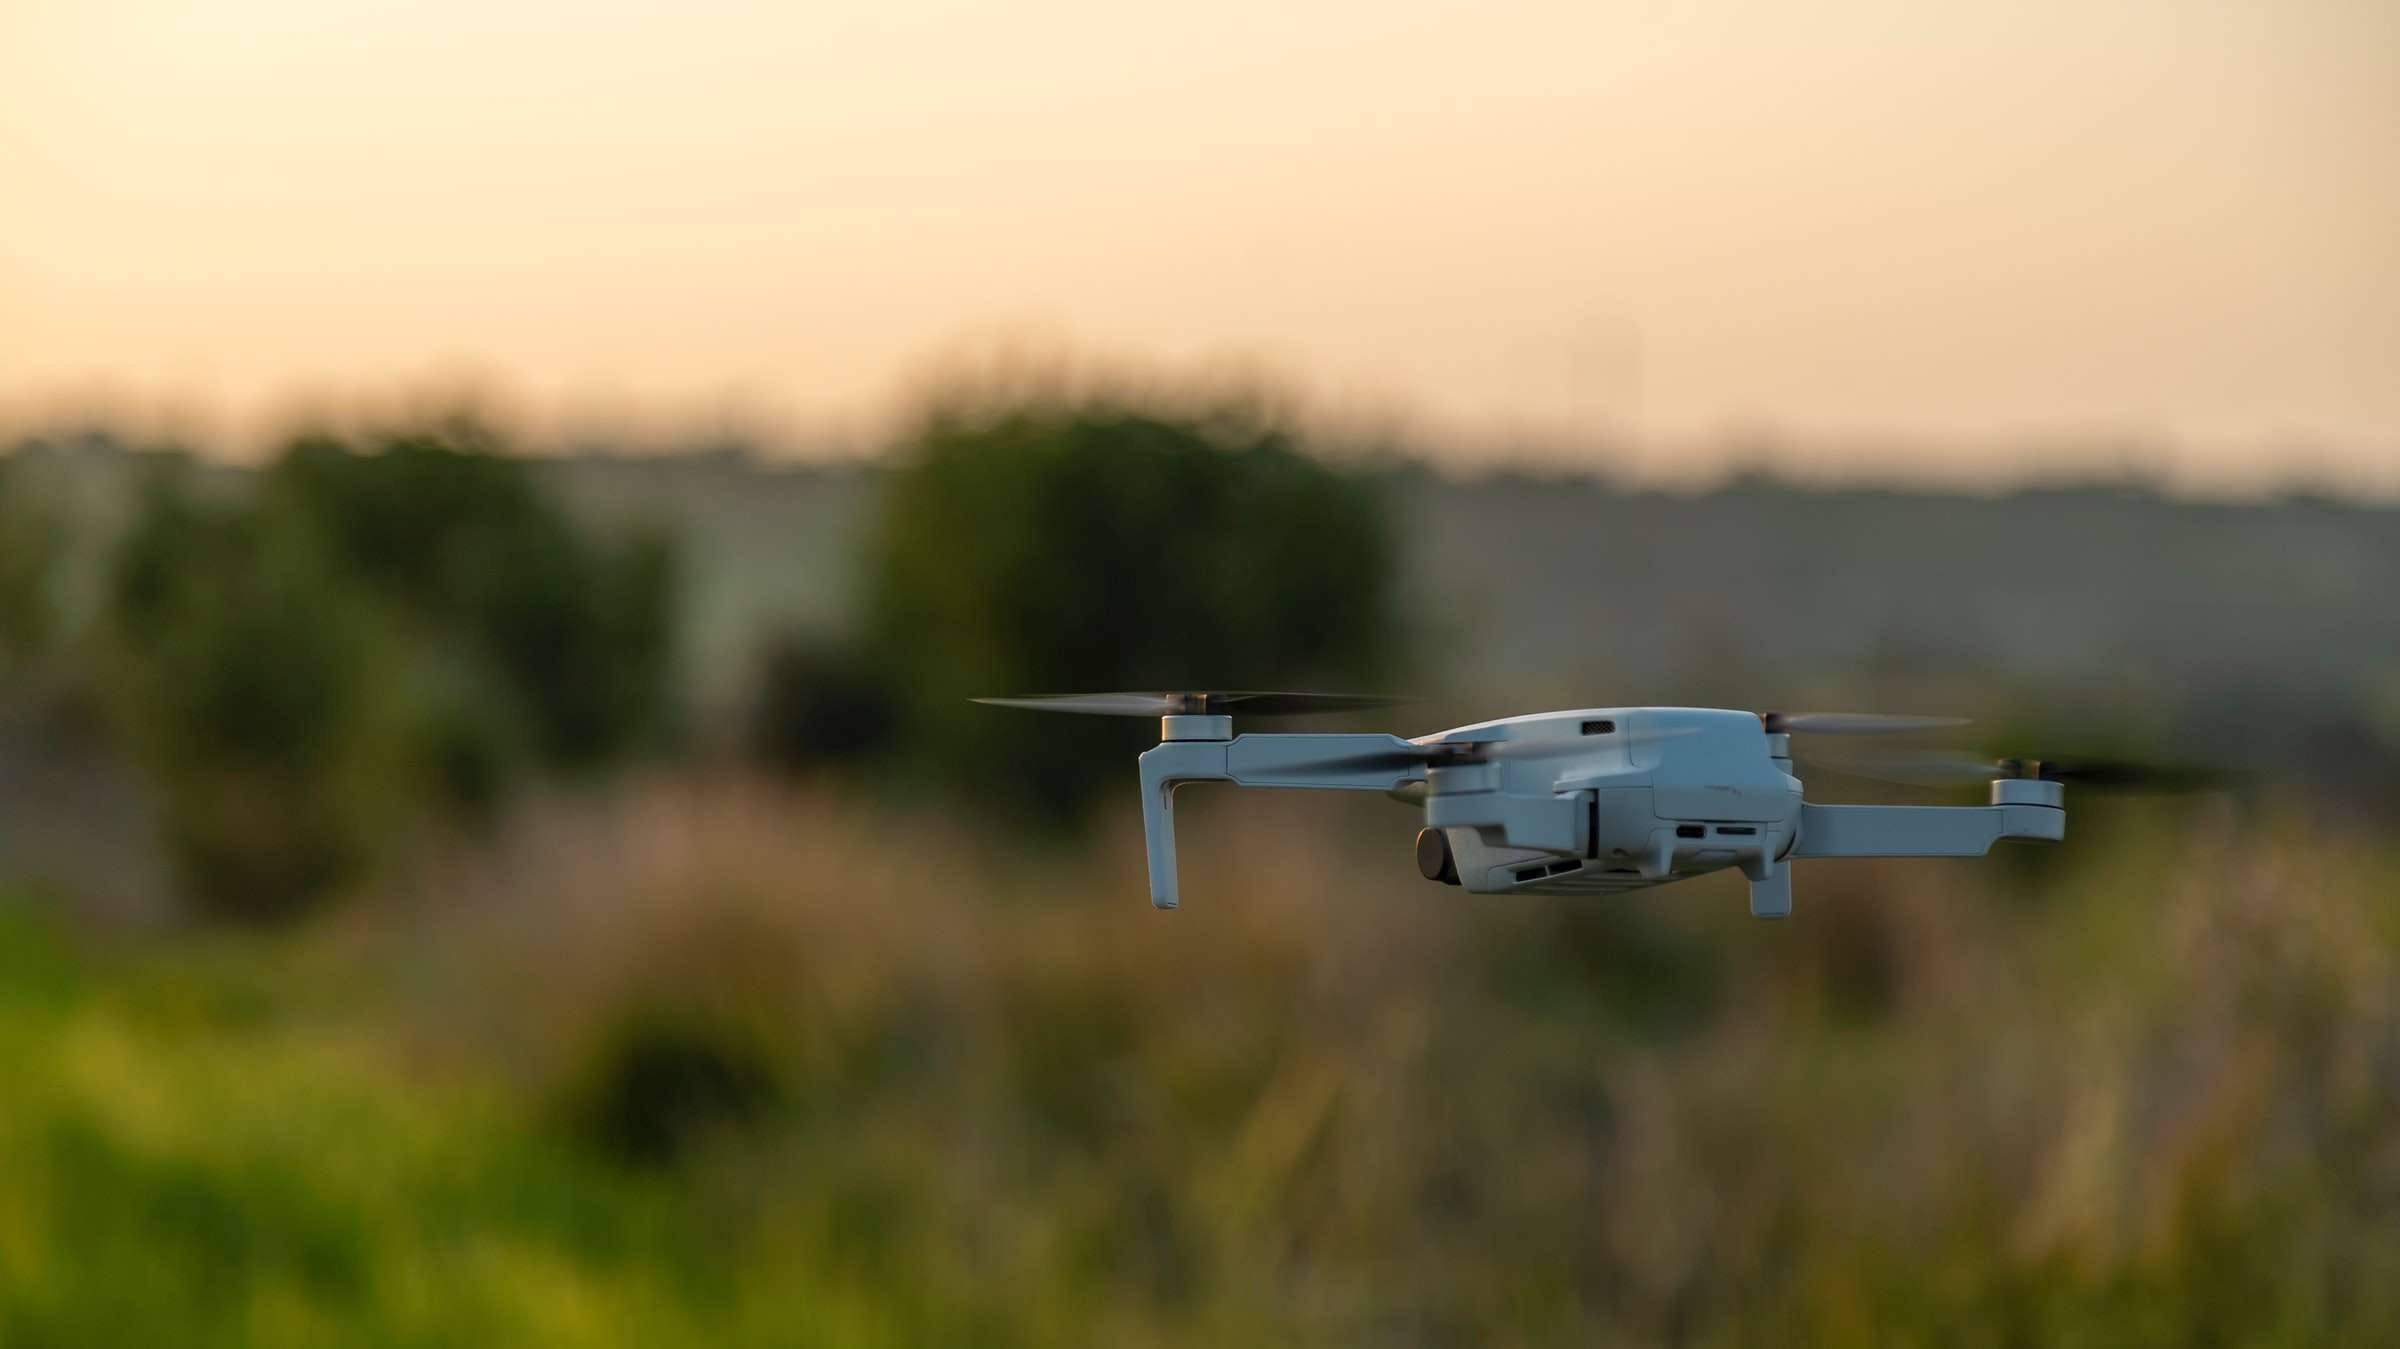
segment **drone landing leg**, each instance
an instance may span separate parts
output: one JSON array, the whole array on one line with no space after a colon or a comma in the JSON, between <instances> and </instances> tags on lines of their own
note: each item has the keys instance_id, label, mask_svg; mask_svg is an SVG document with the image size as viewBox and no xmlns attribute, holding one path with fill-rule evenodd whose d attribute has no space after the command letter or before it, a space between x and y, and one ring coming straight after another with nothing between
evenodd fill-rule
<instances>
[{"instance_id":1,"label":"drone landing leg","mask_svg":"<svg viewBox=\"0 0 2400 1349\"><path fill-rule=\"evenodd\" d=\"M1225 780L1225 741L1181 741L1163 743L1140 757L1151 903L1158 909L1173 909L1179 904L1173 818L1173 794L1178 785L1191 780Z\"/></svg>"},{"instance_id":2,"label":"drone landing leg","mask_svg":"<svg viewBox=\"0 0 2400 1349\"><path fill-rule=\"evenodd\" d=\"M1179 783L1170 781L1147 787L1146 816L1146 850L1150 875L1150 892L1154 908L1172 910L1179 904L1177 862L1175 854L1173 820L1173 794Z\"/></svg>"},{"instance_id":3,"label":"drone landing leg","mask_svg":"<svg viewBox=\"0 0 2400 1349\"><path fill-rule=\"evenodd\" d=\"M1762 919L1778 919L1790 916L1792 902L1791 869L1788 862L1778 861L1767 866L1764 877L1752 873L1750 880L1749 904L1752 917Z\"/></svg>"}]
</instances>

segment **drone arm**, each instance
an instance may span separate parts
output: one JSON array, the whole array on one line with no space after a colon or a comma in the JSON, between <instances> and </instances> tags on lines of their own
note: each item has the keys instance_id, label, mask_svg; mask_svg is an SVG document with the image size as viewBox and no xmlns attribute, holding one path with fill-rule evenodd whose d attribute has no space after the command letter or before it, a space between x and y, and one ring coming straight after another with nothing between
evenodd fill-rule
<instances>
[{"instance_id":1,"label":"drone arm","mask_svg":"<svg viewBox=\"0 0 2400 1349\"><path fill-rule=\"evenodd\" d=\"M1223 740L1167 740L1140 757L1151 900L1155 907L1168 910L1178 905L1178 890L1173 818L1173 792L1178 785L1196 781L1231 781L1240 785L1388 791L1425 776L1421 762L1393 763L1394 756L1412 755L1419 747L1387 734L1262 734Z\"/></svg>"},{"instance_id":2,"label":"drone arm","mask_svg":"<svg viewBox=\"0 0 2400 1349\"><path fill-rule=\"evenodd\" d=\"M2011 802L1980 807L1940 807L1803 804L1798 840L1788 856L1793 858L1982 856L2000 839L2015 838L2056 841L2064 837L2064 810L2057 805Z\"/></svg>"}]
</instances>

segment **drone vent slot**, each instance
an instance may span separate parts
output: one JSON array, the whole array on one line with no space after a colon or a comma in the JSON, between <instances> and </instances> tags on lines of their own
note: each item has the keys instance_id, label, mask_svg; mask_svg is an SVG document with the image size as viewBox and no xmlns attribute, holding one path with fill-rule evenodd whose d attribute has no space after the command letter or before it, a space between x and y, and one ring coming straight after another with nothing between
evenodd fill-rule
<instances>
[{"instance_id":1,"label":"drone vent slot","mask_svg":"<svg viewBox=\"0 0 2400 1349\"><path fill-rule=\"evenodd\" d=\"M1578 870L1582 862L1576 858L1545 865L1525 868L1514 873L1519 884L1561 875Z\"/></svg>"},{"instance_id":2,"label":"drone vent slot","mask_svg":"<svg viewBox=\"0 0 2400 1349\"><path fill-rule=\"evenodd\" d=\"M1581 723L1581 734L1586 736L1610 734L1616 730L1616 723L1612 720L1602 719L1600 720L1586 720Z\"/></svg>"}]
</instances>

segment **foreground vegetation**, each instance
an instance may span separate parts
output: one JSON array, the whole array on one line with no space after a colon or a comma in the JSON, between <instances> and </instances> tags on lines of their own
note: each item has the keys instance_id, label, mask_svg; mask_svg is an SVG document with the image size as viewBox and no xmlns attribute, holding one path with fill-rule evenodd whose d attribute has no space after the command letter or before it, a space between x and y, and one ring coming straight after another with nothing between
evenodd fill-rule
<instances>
[{"instance_id":1,"label":"foreground vegetation","mask_svg":"<svg viewBox=\"0 0 2400 1349\"><path fill-rule=\"evenodd\" d=\"M1704 501L1339 470L1251 414L1051 395L934 409L882 478L806 511L745 468L676 532L653 510L678 468L513 459L470 423L290 446L260 472L149 457L103 501L0 471L0 1170L0 1344L2382 1344L2400 1326L2400 857L2372 814L2395 798L2391 515L2302 504L2213 512L2089 494L1967 503L1733 488ZM1450 689L1389 724L1417 731L1514 707L1654 699L1980 711L1993 752L2225 754L2260 770L2256 795L2132 809L2077 799L2070 843L1972 862L1807 864L1793 921L1759 925L1725 877L1608 901L1476 899L1415 878L1408 815L1381 799L1197 790L1186 797L1184 911L1145 905L1129 761L1149 727L977 709L966 696L1185 679ZM806 631L732 622L726 599L781 583L764 537L851 548L848 621ZM612 481L626 510L575 498Z\"/></svg>"},{"instance_id":2,"label":"foreground vegetation","mask_svg":"<svg viewBox=\"0 0 2400 1349\"><path fill-rule=\"evenodd\" d=\"M515 810L500 837L309 933L156 943L69 935L15 907L0 930L0 1169L0 1340L31 1343L1628 1343L2006 1344L2385 1343L2399 1326L2400 855L2219 808L2098 820L2050 862L1806 867L1795 920L1754 925L1734 889L1703 882L1628 902L1473 901L1408 877L1401 812L1381 802L1194 796L1185 912L1149 912L1130 834L1073 855L1006 851L943 824L732 778L675 776Z\"/></svg>"}]
</instances>

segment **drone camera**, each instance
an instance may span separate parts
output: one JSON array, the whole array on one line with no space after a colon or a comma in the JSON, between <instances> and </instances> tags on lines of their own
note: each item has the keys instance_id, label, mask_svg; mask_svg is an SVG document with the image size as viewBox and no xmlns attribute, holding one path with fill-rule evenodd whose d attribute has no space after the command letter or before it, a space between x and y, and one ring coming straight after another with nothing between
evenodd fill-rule
<instances>
[{"instance_id":1,"label":"drone camera","mask_svg":"<svg viewBox=\"0 0 2400 1349\"><path fill-rule=\"evenodd\" d=\"M1441 830L1429 827L1420 830L1415 841L1415 857L1420 874L1426 879L1453 885L1461 884L1455 859L1445 834Z\"/></svg>"}]
</instances>

